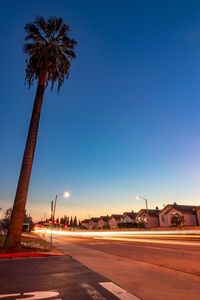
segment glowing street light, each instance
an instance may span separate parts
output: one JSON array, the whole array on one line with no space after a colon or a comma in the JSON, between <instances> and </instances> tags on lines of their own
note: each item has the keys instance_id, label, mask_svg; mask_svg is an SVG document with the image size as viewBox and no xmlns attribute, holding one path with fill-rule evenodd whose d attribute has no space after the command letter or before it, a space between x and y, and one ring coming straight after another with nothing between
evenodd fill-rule
<instances>
[{"instance_id":1,"label":"glowing street light","mask_svg":"<svg viewBox=\"0 0 200 300\"><path fill-rule=\"evenodd\" d=\"M54 203L53 219L53 223L55 219L55 213L57 200L58 196L62 195L66 198L69 198L70 196L70 192L67 191L56 195Z\"/></svg>"},{"instance_id":2,"label":"glowing street light","mask_svg":"<svg viewBox=\"0 0 200 300\"><path fill-rule=\"evenodd\" d=\"M51 210L52 220L51 229L50 242L51 246L53 245L52 234L52 226L54 226L53 223L54 225L55 215L56 205L58 196L62 195L66 198L69 198L70 196L70 192L66 191L67 192L60 193L56 195L54 203L54 207L53 205L53 201L51 201Z\"/></svg>"},{"instance_id":3,"label":"glowing street light","mask_svg":"<svg viewBox=\"0 0 200 300\"><path fill-rule=\"evenodd\" d=\"M138 200L142 199L145 200L146 205L147 217L147 228L149 228L149 217L148 208L147 199L141 196L138 196L137 194L136 199Z\"/></svg>"}]
</instances>

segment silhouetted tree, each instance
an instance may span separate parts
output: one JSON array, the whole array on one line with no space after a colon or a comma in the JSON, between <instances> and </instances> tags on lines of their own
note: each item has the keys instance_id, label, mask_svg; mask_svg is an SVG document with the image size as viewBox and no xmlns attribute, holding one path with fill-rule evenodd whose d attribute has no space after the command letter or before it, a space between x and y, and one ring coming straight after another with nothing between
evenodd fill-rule
<instances>
[{"instance_id":1,"label":"silhouetted tree","mask_svg":"<svg viewBox=\"0 0 200 300\"><path fill-rule=\"evenodd\" d=\"M69 38L68 34L69 30L69 26L63 23L62 18L52 17L46 20L42 16L37 16L34 22L26 25L25 30L26 34L25 41L31 41L24 44L24 52L27 56L26 63L26 81L30 87L36 79L38 84L31 120L20 173L12 213L11 219L7 236L4 247L7 248L15 248L21 246L20 240L27 196L33 161L37 137L41 110L45 88L50 81L52 90L55 82L58 82L58 92L64 81L65 77L68 77L72 59L75 58L74 48L76 44L75 40Z\"/></svg>"},{"instance_id":2,"label":"silhouetted tree","mask_svg":"<svg viewBox=\"0 0 200 300\"><path fill-rule=\"evenodd\" d=\"M77 219L75 215L73 225L75 227L77 227Z\"/></svg>"},{"instance_id":3,"label":"silhouetted tree","mask_svg":"<svg viewBox=\"0 0 200 300\"><path fill-rule=\"evenodd\" d=\"M73 227L73 220L71 216L70 222L69 226L70 224L70 227Z\"/></svg>"}]
</instances>

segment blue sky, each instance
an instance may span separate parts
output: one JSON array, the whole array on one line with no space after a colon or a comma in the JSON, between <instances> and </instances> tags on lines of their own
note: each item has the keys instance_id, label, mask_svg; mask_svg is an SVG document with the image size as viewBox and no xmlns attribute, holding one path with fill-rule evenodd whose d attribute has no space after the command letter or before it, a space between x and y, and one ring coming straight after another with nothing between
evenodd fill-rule
<instances>
[{"instance_id":1,"label":"blue sky","mask_svg":"<svg viewBox=\"0 0 200 300\"><path fill-rule=\"evenodd\" d=\"M27 209L36 220L49 213L50 201L54 199L56 194L68 190L72 193L70 199L59 198L57 209L57 216L65 214L83 218L140 209L144 207L144 202L134 199L137 194L147 197L151 208L176 201L180 204L200 205L200 33L200 5L199 1L88 1L39 1L10 1L2 4L0 33L1 37L0 57L1 61L0 81L1 85L1 107L0 130L1 141L0 170L0 206L4 209L12 205L18 179L31 112L35 94L36 84L29 90L24 84L25 72L25 56L22 51L24 40L24 25L33 21L36 15L61 17L71 28L70 36L78 41L77 57L72 66L69 78L65 82L58 96L55 88L52 93L48 87L45 95L34 162L27 203Z\"/></svg>"}]
</instances>

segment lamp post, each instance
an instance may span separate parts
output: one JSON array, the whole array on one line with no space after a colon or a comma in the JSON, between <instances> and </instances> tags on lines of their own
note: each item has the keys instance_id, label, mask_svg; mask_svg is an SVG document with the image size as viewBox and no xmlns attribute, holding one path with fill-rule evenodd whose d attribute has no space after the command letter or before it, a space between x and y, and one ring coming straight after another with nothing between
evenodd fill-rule
<instances>
[{"instance_id":1,"label":"lamp post","mask_svg":"<svg viewBox=\"0 0 200 300\"><path fill-rule=\"evenodd\" d=\"M137 201L138 200L141 199L145 200L147 215L147 228L149 228L149 217L148 206L147 199L141 196L136 196Z\"/></svg>"},{"instance_id":2,"label":"lamp post","mask_svg":"<svg viewBox=\"0 0 200 300\"><path fill-rule=\"evenodd\" d=\"M66 192L60 193L56 195L54 203L54 204L53 206L53 201L51 201L51 212L52 218L51 231L50 242L52 247L52 229L54 222L55 218L55 214L57 201L58 196L62 195L66 198L69 198L70 197L70 193L68 191Z\"/></svg>"},{"instance_id":3,"label":"lamp post","mask_svg":"<svg viewBox=\"0 0 200 300\"><path fill-rule=\"evenodd\" d=\"M57 194L55 198L54 204L53 217L53 223L55 219L55 213L57 201L58 196L62 195L66 198L69 198L70 197L70 193L68 192L62 192L64 193Z\"/></svg>"}]
</instances>

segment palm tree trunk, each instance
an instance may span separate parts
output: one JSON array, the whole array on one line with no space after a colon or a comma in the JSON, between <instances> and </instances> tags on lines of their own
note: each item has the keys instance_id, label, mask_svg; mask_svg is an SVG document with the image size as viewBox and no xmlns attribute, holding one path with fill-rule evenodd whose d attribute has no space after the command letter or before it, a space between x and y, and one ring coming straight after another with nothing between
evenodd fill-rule
<instances>
[{"instance_id":1,"label":"palm tree trunk","mask_svg":"<svg viewBox=\"0 0 200 300\"><path fill-rule=\"evenodd\" d=\"M38 84L35 100L32 113L31 121L29 126L29 130L24 153L21 169L13 207L9 228L5 243L3 247L7 249L16 248L21 248L21 236L24 217L25 208L29 185L30 178L35 149L37 137L40 115L43 99L47 74L47 70L43 70L40 74Z\"/></svg>"}]
</instances>

